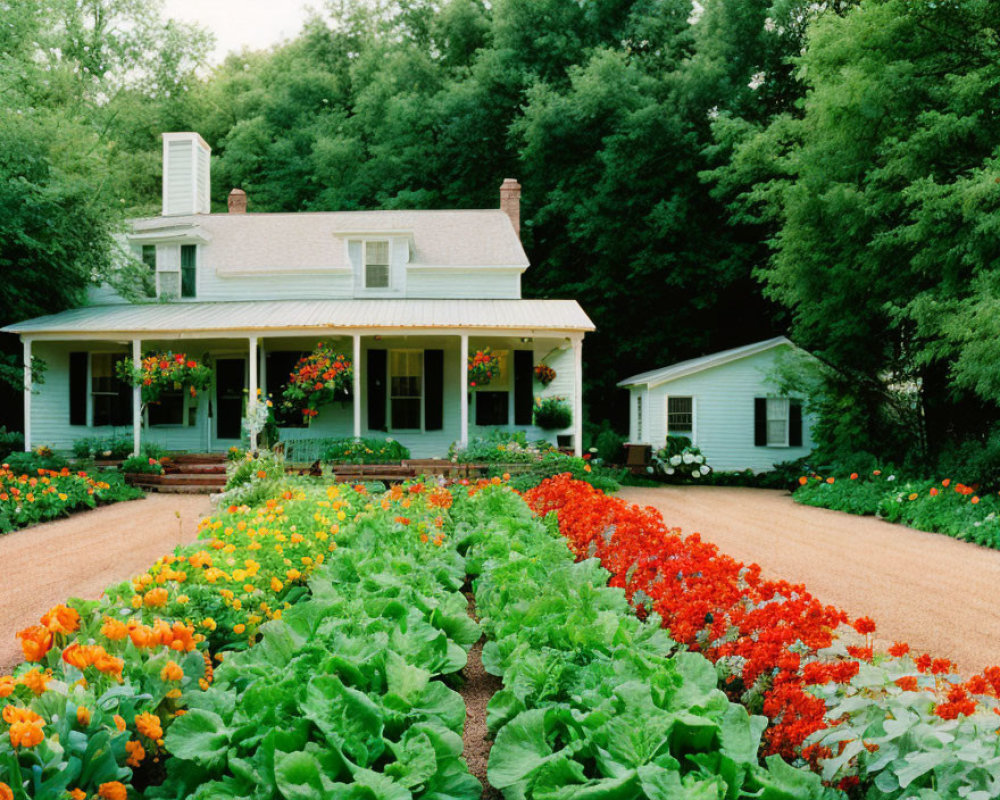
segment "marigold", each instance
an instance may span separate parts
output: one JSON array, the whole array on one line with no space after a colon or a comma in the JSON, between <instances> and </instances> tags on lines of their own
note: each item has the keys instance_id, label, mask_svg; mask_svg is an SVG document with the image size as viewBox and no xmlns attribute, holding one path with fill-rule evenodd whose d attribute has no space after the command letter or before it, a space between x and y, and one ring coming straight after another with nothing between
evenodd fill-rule
<instances>
[{"instance_id":1,"label":"marigold","mask_svg":"<svg viewBox=\"0 0 1000 800\"><path fill-rule=\"evenodd\" d=\"M182 669L177 663L170 659L161 671L160 676L163 681L178 681L184 678L184 673Z\"/></svg>"},{"instance_id":2,"label":"marigold","mask_svg":"<svg viewBox=\"0 0 1000 800\"><path fill-rule=\"evenodd\" d=\"M41 662L52 646L53 638L50 629L42 625L36 625L19 631L16 635L21 641L22 650L26 661L33 662Z\"/></svg>"},{"instance_id":3,"label":"marigold","mask_svg":"<svg viewBox=\"0 0 1000 800\"><path fill-rule=\"evenodd\" d=\"M78 706L76 712L76 717L79 724L84 727L89 726L91 719L91 711L85 706Z\"/></svg>"},{"instance_id":4,"label":"marigold","mask_svg":"<svg viewBox=\"0 0 1000 800\"><path fill-rule=\"evenodd\" d=\"M147 712L136 715L135 720L136 728L140 734L152 740L160 740L163 736L163 732L161 722L158 716Z\"/></svg>"},{"instance_id":5,"label":"marigold","mask_svg":"<svg viewBox=\"0 0 1000 800\"><path fill-rule=\"evenodd\" d=\"M125 638L128 634L128 629L124 622L110 618L105 618L104 622L101 628L102 635L113 641L119 641Z\"/></svg>"},{"instance_id":6,"label":"marigold","mask_svg":"<svg viewBox=\"0 0 1000 800\"><path fill-rule=\"evenodd\" d=\"M24 673L19 680L21 684L27 687L37 696L42 695L46 690L47 684L51 679L51 675L36 668Z\"/></svg>"},{"instance_id":7,"label":"marigold","mask_svg":"<svg viewBox=\"0 0 1000 800\"><path fill-rule=\"evenodd\" d=\"M6 675L8 676L0 676L0 699L5 698L12 694L17 684L17 680L12 676Z\"/></svg>"},{"instance_id":8,"label":"marigold","mask_svg":"<svg viewBox=\"0 0 1000 800\"><path fill-rule=\"evenodd\" d=\"M129 740L125 745L128 756L126 764L133 768L138 767L146 756L146 752L140 741L136 740Z\"/></svg>"},{"instance_id":9,"label":"marigold","mask_svg":"<svg viewBox=\"0 0 1000 800\"><path fill-rule=\"evenodd\" d=\"M98 787L98 796L104 800L127 800L127 788L121 782L115 781L103 783Z\"/></svg>"},{"instance_id":10,"label":"marigold","mask_svg":"<svg viewBox=\"0 0 1000 800\"><path fill-rule=\"evenodd\" d=\"M64 605L60 604L49 610L41 619L41 623L45 626L53 633L72 633L79 629L80 621L79 613L75 610Z\"/></svg>"},{"instance_id":11,"label":"marigold","mask_svg":"<svg viewBox=\"0 0 1000 800\"><path fill-rule=\"evenodd\" d=\"M78 787L69 792L71 800L86 800L86 792Z\"/></svg>"},{"instance_id":12,"label":"marigold","mask_svg":"<svg viewBox=\"0 0 1000 800\"><path fill-rule=\"evenodd\" d=\"M151 590L145 595L144 604L148 607L162 607L168 602L169 596L167 590L161 587L158 587Z\"/></svg>"},{"instance_id":13,"label":"marigold","mask_svg":"<svg viewBox=\"0 0 1000 800\"><path fill-rule=\"evenodd\" d=\"M118 731L119 732L123 732L126 730L127 724L124 718L117 714L113 716L113 720Z\"/></svg>"},{"instance_id":14,"label":"marigold","mask_svg":"<svg viewBox=\"0 0 1000 800\"><path fill-rule=\"evenodd\" d=\"M0 800L13 800L13 792L10 786L4 782L0 782Z\"/></svg>"}]
</instances>

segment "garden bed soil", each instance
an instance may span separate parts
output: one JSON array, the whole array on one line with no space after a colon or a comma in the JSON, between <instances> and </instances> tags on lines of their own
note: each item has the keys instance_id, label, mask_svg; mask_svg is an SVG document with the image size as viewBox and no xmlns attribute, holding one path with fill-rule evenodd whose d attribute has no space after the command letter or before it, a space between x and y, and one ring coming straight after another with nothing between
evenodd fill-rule
<instances>
[{"instance_id":1,"label":"garden bed soil","mask_svg":"<svg viewBox=\"0 0 1000 800\"><path fill-rule=\"evenodd\" d=\"M67 518L28 527L0 537L0 674L6 674L24 659L15 632L38 622L40 615L70 597L97 599L106 587L141 573L161 556L172 552L176 545L190 542L197 537L197 523L213 511L207 496L150 495L143 499L115 504L77 513Z\"/></svg>"},{"instance_id":2,"label":"garden bed soil","mask_svg":"<svg viewBox=\"0 0 1000 800\"><path fill-rule=\"evenodd\" d=\"M480 781L484 788L482 796L483 800L499 800L503 795L487 783L487 769L492 740L488 737L486 719L486 706L494 694L502 688L501 678L486 673L482 663L482 651L485 636L470 649L467 666L462 671L465 682L459 691L466 705L466 720L463 736L465 757L470 773ZM468 591L469 615L476 620L475 605L472 593Z\"/></svg>"},{"instance_id":3,"label":"garden bed soil","mask_svg":"<svg viewBox=\"0 0 1000 800\"><path fill-rule=\"evenodd\" d=\"M622 489L620 498L659 509L668 527L679 527L685 535L697 533L737 560L761 565L764 576L803 584L821 602L843 608L851 617L870 616L878 624L875 647L884 651L895 641L907 641L914 651L951 659L965 675L1000 662L1000 617L995 611L1000 594L1000 552L938 534L922 532L873 518L799 505L784 491L744 488L689 486Z\"/></svg>"}]
</instances>

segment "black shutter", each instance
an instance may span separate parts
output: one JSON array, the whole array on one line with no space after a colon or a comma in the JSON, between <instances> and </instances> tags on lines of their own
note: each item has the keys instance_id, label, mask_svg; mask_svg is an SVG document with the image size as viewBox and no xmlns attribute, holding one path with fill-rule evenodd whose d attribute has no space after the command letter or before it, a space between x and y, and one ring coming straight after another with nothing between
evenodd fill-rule
<instances>
[{"instance_id":1,"label":"black shutter","mask_svg":"<svg viewBox=\"0 0 1000 800\"><path fill-rule=\"evenodd\" d=\"M802 405L800 401L795 400L791 400L789 410L789 447L801 447L803 443L803 430Z\"/></svg>"},{"instance_id":2,"label":"black shutter","mask_svg":"<svg viewBox=\"0 0 1000 800\"><path fill-rule=\"evenodd\" d=\"M759 397L754 399L755 407L754 430L754 438L756 446L767 446L767 399Z\"/></svg>"},{"instance_id":3,"label":"black shutter","mask_svg":"<svg viewBox=\"0 0 1000 800\"><path fill-rule=\"evenodd\" d=\"M534 352L530 350L515 350L514 355L513 383L514 401L514 424L528 426L532 424L534 403L533 394L534 366Z\"/></svg>"},{"instance_id":4,"label":"black shutter","mask_svg":"<svg viewBox=\"0 0 1000 800\"><path fill-rule=\"evenodd\" d=\"M443 429L444 357L444 351L439 349L424 351L424 378L425 382L424 427L427 431Z\"/></svg>"},{"instance_id":5,"label":"black shutter","mask_svg":"<svg viewBox=\"0 0 1000 800\"><path fill-rule=\"evenodd\" d=\"M69 357L69 425L86 425L88 356L87 352L70 352Z\"/></svg>"},{"instance_id":6,"label":"black shutter","mask_svg":"<svg viewBox=\"0 0 1000 800\"><path fill-rule=\"evenodd\" d=\"M375 430L387 431L386 416L386 402L387 350L367 350L367 410L368 414L367 425L368 429Z\"/></svg>"}]
</instances>

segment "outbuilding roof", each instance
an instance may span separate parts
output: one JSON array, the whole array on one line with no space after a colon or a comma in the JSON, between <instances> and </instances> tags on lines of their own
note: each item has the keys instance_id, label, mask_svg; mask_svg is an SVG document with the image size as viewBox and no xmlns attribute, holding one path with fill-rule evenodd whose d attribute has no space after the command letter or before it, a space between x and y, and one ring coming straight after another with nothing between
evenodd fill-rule
<instances>
[{"instance_id":1,"label":"outbuilding roof","mask_svg":"<svg viewBox=\"0 0 1000 800\"><path fill-rule=\"evenodd\" d=\"M509 217L499 209L479 210L394 210L278 213L204 214L185 216L162 216L132 220L132 239L136 241L166 241L177 238L212 241L213 265L219 275L256 274L279 275L286 271L351 269L346 244L352 238L403 237L410 242L409 265L452 267L506 267L527 268L529 261Z\"/></svg>"},{"instance_id":2,"label":"outbuilding roof","mask_svg":"<svg viewBox=\"0 0 1000 800\"><path fill-rule=\"evenodd\" d=\"M651 387L744 358L755 355L780 346L794 346L793 342L783 335L774 338L679 362L666 367L637 374L621 381L617 385L621 387L644 386Z\"/></svg>"},{"instance_id":3,"label":"outbuilding roof","mask_svg":"<svg viewBox=\"0 0 1000 800\"><path fill-rule=\"evenodd\" d=\"M110 334L168 334L189 333L222 334L228 331L310 331L316 329L468 329L530 331L593 331L595 326L576 301L531 299L344 299L340 300L301 300L119 304L82 307L13 324L0 330L17 334L64 334L82 338L87 335Z\"/></svg>"}]
</instances>

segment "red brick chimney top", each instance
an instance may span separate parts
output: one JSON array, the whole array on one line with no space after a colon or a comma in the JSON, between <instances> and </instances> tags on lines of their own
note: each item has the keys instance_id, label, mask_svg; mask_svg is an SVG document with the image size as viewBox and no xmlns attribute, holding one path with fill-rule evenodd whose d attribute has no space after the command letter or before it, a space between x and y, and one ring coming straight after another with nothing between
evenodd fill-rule
<instances>
[{"instance_id":1,"label":"red brick chimney top","mask_svg":"<svg viewBox=\"0 0 1000 800\"><path fill-rule=\"evenodd\" d=\"M232 214L239 214L246 213L247 209L247 196L245 192L238 188L233 188L228 197L228 211Z\"/></svg>"},{"instance_id":2,"label":"red brick chimney top","mask_svg":"<svg viewBox=\"0 0 1000 800\"><path fill-rule=\"evenodd\" d=\"M515 178L506 178L503 182L500 188L500 208L510 219L515 231L520 239L520 210L521 186Z\"/></svg>"}]
</instances>

